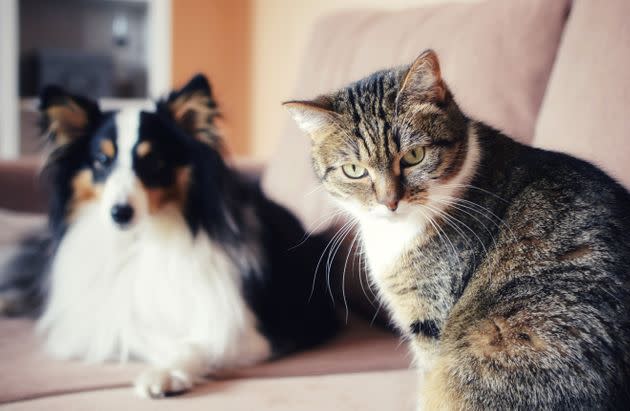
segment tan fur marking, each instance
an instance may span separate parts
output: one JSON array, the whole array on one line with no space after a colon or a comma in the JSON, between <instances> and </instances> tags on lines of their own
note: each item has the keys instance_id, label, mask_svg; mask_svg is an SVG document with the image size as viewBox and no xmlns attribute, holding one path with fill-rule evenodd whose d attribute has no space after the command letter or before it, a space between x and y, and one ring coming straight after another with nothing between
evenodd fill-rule
<instances>
[{"instance_id":1,"label":"tan fur marking","mask_svg":"<svg viewBox=\"0 0 630 411\"><path fill-rule=\"evenodd\" d=\"M96 199L100 196L102 190L102 186L93 182L93 172L89 169L85 169L78 173L72 180L72 185L73 195L68 212L69 219L72 219L76 211L85 204Z\"/></svg>"},{"instance_id":2,"label":"tan fur marking","mask_svg":"<svg viewBox=\"0 0 630 411\"><path fill-rule=\"evenodd\" d=\"M149 213L153 214L161 210L167 204L174 203L183 208L185 204L191 179L191 169L188 167L183 167L176 170L176 181L171 187L163 188L145 188L148 197L149 209Z\"/></svg>"},{"instance_id":3,"label":"tan fur marking","mask_svg":"<svg viewBox=\"0 0 630 411\"><path fill-rule=\"evenodd\" d=\"M566 261L575 260L585 256L591 254L593 250L589 245L584 244L579 246L574 249L570 250L563 254L557 258L561 261Z\"/></svg>"},{"instance_id":4,"label":"tan fur marking","mask_svg":"<svg viewBox=\"0 0 630 411\"><path fill-rule=\"evenodd\" d=\"M545 350L547 345L535 332L528 327L523 325L512 326L503 318L488 319L468 335L469 350L480 359L491 359L502 353L509 355L516 355L521 349L533 349L537 351Z\"/></svg>"},{"instance_id":5,"label":"tan fur marking","mask_svg":"<svg viewBox=\"0 0 630 411\"><path fill-rule=\"evenodd\" d=\"M214 124L214 118L218 116L219 112L214 108L208 107L212 100L209 96L199 93L193 93L191 94L183 95L179 97L170 104L171 111L175 119L180 125L180 126L200 140L214 146L221 142L216 141L217 130Z\"/></svg>"},{"instance_id":6,"label":"tan fur marking","mask_svg":"<svg viewBox=\"0 0 630 411\"><path fill-rule=\"evenodd\" d=\"M64 105L57 105L47 108L46 113L50 121L48 133L55 133L55 143L60 144L65 144L69 142L75 137L87 126L88 120L87 115L84 110L71 100L67 100Z\"/></svg>"},{"instance_id":7,"label":"tan fur marking","mask_svg":"<svg viewBox=\"0 0 630 411\"><path fill-rule=\"evenodd\" d=\"M148 155L152 148L150 142L146 141L143 141L138 144L136 148L136 152L139 158L146 157L144 156Z\"/></svg>"},{"instance_id":8,"label":"tan fur marking","mask_svg":"<svg viewBox=\"0 0 630 411\"><path fill-rule=\"evenodd\" d=\"M447 359L442 357L437 361L435 365L426 375L421 384L420 395L419 402L422 410L441 411L458 411L466 409L463 402L450 387L449 376L449 368Z\"/></svg>"},{"instance_id":9,"label":"tan fur marking","mask_svg":"<svg viewBox=\"0 0 630 411\"><path fill-rule=\"evenodd\" d=\"M111 159L112 158L114 157L115 153L115 149L114 145L112 141L108 139L101 140L100 147L100 148L103 153L104 154Z\"/></svg>"}]
</instances>

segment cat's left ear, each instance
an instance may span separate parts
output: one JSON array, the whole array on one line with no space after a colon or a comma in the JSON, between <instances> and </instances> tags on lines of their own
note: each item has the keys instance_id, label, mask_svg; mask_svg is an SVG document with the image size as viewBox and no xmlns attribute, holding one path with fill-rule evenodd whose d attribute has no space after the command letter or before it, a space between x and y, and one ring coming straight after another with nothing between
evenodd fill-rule
<instances>
[{"instance_id":1,"label":"cat's left ear","mask_svg":"<svg viewBox=\"0 0 630 411\"><path fill-rule=\"evenodd\" d=\"M283 106L287 108L289 112L300 128L305 132L315 141L323 139L334 126L338 120L338 114L332 110L331 100L328 97L324 96L314 100L306 101L292 101L284 102Z\"/></svg>"},{"instance_id":2,"label":"cat's left ear","mask_svg":"<svg viewBox=\"0 0 630 411\"><path fill-rule=\"evenodd\" d=\"M210 144L212 146L219 144L219 136L215 121L220 115L216 102L212 94L211 87L206 77L201 74L197 74L182 88L171 93L167 99L166 103L174 119L180 127L200 141Z\"/></svg>"},{"instance_id":3,"label":"cat's left ear","mask_svg":"<svg viewBox=\"0 0 630 411\"><path fill-rule=\"evenodd\" d=\"M412 64L408 70L400 88L396 101L397 108L402 108L406 105L412 103L422 103L431 102L440 105L446 102L447 94L447 89L441 75L440 65L437 55L434 51L429 49L423 52Z\"/></svg>"}]
</instances>

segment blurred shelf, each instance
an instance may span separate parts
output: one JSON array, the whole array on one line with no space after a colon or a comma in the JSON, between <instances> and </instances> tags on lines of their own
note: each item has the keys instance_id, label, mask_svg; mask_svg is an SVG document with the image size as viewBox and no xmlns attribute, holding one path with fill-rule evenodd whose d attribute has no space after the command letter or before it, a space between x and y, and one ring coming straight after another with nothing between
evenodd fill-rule
<instances>
[{"instance_id":1,"label":"blurred shelf","mask_svg":"<svg viewBox=\"0 0 630 411\"><path fill-rule=\"evenodd\" d=\"M98 100L101 110L106 111L114 111L129 108L138 109L149 108L153 106L153 102L149 99L121 98L102 98ZM25 112L37 112L39 99L35 97L20 98L20 111Z\"/></svg>"}]
</instances>

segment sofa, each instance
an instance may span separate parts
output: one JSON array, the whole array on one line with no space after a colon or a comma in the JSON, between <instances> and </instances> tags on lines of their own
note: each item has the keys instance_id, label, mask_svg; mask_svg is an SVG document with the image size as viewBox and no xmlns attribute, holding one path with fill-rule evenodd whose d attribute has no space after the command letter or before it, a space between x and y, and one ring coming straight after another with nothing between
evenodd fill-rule
<instances>
[{"instance_id":1,"label":"sofa","mask_svg":"<svg viewBox=\"0 0 630 411\"><path fill-rule=\"evenodd\" d=\"M503 130L522 143L570 153L595 163L630 188L630 76L626 73L630 57L630 25L625 21L630 12L630 2L619 0L596 2L589 0L489 0L462 4L444 4L400 11L354 10L323 17L312 29L311 40L306 48L295 93L287 98L309 98L382 68L408 63L426 47L438 51L446 79L464 112ZM393 331L387 328L387 317L365 286L365 272L353 266L346 274L339 263L332 272L331 285L344 327L338 336L322 346L256 366L216 375L189 394L155 401L135 398L129 383L143 365L135 364L87 364L57 361L42 354L32 319L0 318L0 408L4 410L97 409L326 410L413 410L416 381L409 353ZM300 133L287 116L285 129L278 139L277 150L265 166L236 165L260 176L265 193L297 215L307 229L332 235L341 223L329 217L335 208L313 177L310 167L308 139ZM0 258L6 258L22 234L45 223L42 213L46 198L37 186L38 159L22 159L0 162ZM340 255L354 251L346 243Z\"/></svg>"}]
</instances>

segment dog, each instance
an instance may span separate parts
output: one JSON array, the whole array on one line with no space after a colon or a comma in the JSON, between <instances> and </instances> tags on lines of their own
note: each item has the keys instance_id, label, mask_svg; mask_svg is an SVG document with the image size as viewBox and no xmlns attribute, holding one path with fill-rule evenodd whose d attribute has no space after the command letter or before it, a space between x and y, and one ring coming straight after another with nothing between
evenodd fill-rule
<instances>
[{"instance_id":1,"label":"dog","mask_svg":"<svg viewBox=\"0 0 630 411\"><path fill-rule=\"evenodd\" d=\"M309 247L293 247L305 237L299 222L285 210L264 197L256 182L244 177L226 163L223 144L216 122L221 115L206 77L197 74L183 87L146 108L103 112L96 102L49 85L39 96L43 128L52 146L42 173L49 192L49 230L25 240L22 252L9 266L0 287L8 313L34 311L38 317L37 329L48 352L60 359L79 359L91 362L139 360L151 365L134 381L135 391L143 397L157 398L187 391L205 376L219 370L250 365L296 350L319 344L333 335L337 328L335 312L313 275L317 254ZM312 237L311 244L317 248L319 240Z\"/></svg>"}]
</instances>

